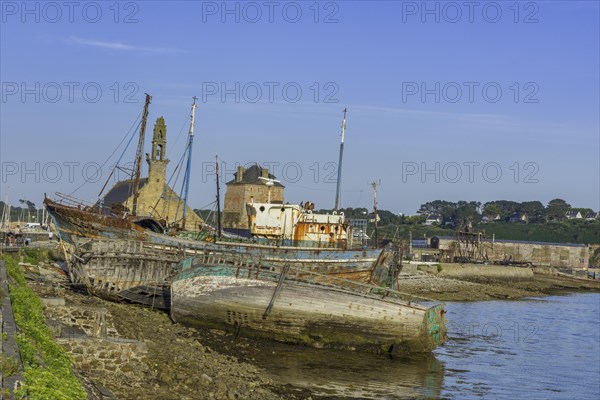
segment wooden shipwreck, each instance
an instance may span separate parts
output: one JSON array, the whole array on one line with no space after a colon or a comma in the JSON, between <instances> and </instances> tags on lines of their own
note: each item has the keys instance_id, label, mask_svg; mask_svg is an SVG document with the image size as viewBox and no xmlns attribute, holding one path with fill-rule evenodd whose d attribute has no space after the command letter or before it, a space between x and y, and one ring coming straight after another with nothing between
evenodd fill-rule
<instances>
[{"instance_id":1,"label":"wooden shipwreck","mask_svg":"<svg viewBox=\"0 0 600 400\"><path fill-rule=\"evenodd\" d=\"M155 307L168 309L171 279L177 271L177 264L189 256L207 256L213 259L229 260L235 259L237 264L246 265L259 265L273 269L291 266L297 271L305 271L314 279L325 282L331 279L351 286L356 282L384 284L392 279L397 267L394 249L388 248L382 250L348 251L341 249L327 249L271 246L245 243L214 243L178 238L147 232L148 237L155 237L155 242L148 241L113 239L93 239L72 237L73 244L64 244L68 260L68 271L72 282L84 285L90 293L111 300L129 300Z\"/></svg>"},{"instance_id":2,"label":"wooden shipwreck","mask_svg":"<svg viewBox=\"0 0 600 400\"><path fill-rule=\"evenodd\" d=\"M93 239L89 240L79 239L67 265L69 276L73 283L82 285L92 294L113 301L129 301L142 304L160 309L168 309L170 305L170 284L174 270L181 258L182 252L176 248L172 247L152 245L142 241L128 240Z\"/></svg>"},{"instance_id":3,"label":"wooden shipwreck","mask_svg":"<svg viewBox=\"0 0 600 400\"><path fill-rule=\"evenodd\" d=\"M267 266L245 262L234 255L208 255L186 259L173 279L171 291L171 316L174 321L190 325L229 330L239 334L313 346L401 354L428 352L445 341L446 331L443 305L439 304L428 307L397 299L392 290L331 277L290 266Z\"/></svg>"}]
</instances>

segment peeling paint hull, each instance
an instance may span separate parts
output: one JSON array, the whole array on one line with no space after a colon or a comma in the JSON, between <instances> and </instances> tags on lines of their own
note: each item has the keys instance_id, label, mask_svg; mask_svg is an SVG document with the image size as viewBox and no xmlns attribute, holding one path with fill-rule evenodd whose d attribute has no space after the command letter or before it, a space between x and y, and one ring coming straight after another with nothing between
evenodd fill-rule
<instances>
[{"instance_id":1,"label":"peeling paint hull","mask_svg":"<svg viewBox=\"0 0 600 400\"><path fill-rule=\"evenodd\" d=\"M317 280L324 284L333 279L344 279L348 287L354 282L382 284L389 275L387 271L393 256L389 250L376 249L354 250L289 246L277 246L252 243L212 242L176 237L143 229L132 220L102 215L83 209L63 205L46 199L45 204L57 227L60 237L75 248L70 270L72 280L77 283L83 283L91 293L109 299L120 299L119 292L138 287L156 287L164 279L167 283L174 271L174 265L188 256L207 255L217 258L224 255L233 256L242 263L251 264L260 263L263 267L278 268L288 265L293 268L324 275ZM161 253L171 254L168 261L162 260ZM151 301L154 305L156 299L152 297Z\"/></svg>"},{"instance_id":2,"label":"peeling paint hull","mask_svg":"<svg viewBox=\"0 0 600 400\"><path fill-rule=\"evenodd\" d=\"M332 285L317 284L292 268L281 282L280 291L274 296L284 268L214 263L204 257L184 261L181 271L173 278L171 314L174 321L194 326L224 329L238 334L318 347L335 348L383 353L408 354L428 352L444 342L446 333L443 305L428 307L408 303L395 298L372 294ZM265 312L273 302L270 312Z\"/></svg>"},{"instance_id":3,"label":"peeling paint hull","mask_svg":"<svg viewBox=\"0 0 600 400\"><path fill-rule=\"evenodd\" d=\"M71 244L75 244L76 238L102 238L132 240L147 240L147 235L145 229L135 224L131 219L99 214L90 211L83 208L73 207L57 203L45 198L44 204L48 212L52 218L61 239Z\"/></svg>"},{"instance_id":4,"label":"peeling paint hull","mask_svg":"<svg viewBox=\"0 0 600 400\"><path fill-rule=\"evenodd\" d=\"M111 301L121 301L126 300L161 309L168 309L170 305L170 289L171 277L181 257L181 252L176 249L157 248L145 242L135 241L100 239L87 240L83 239L77 239L78 244L72 252L71 258L67 264L71 282L85 286L89 293Z\"/></svg>"},{"instance_id":5,"label":"peeling paint hull","mask_svg":"<svg viewBox=\"0 0 600 400\"><path fill-rule=\"evenodd\" d=\"M334 248L321 248L290 246L279 246L251 243L212 242L182 238L159 233L144 229L136 224L132 220L102 215L74 207L67 206L45 199L45 205L57 228L61 239L76 246L79 238L101 239L136 240L171 248L182 249L184 254L190 256L197 254L232 252L236 253L243 257L248 257L277 265L291 263L295 266L336 274L354 272L360 272L364 275L373 269L376 264L383 262L382 255L387 256L381 249L349 250Z\"/></svg>"}]
</instances>

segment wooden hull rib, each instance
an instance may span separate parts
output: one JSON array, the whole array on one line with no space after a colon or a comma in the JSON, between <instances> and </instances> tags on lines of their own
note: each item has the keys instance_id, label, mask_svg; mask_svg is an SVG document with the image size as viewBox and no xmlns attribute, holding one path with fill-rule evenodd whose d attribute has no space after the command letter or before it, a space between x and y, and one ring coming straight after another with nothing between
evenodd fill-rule
<instances>
[{"instance_id":1,"label":"wooden hull rib","mask_svg":"<svg viewBox=\"0 0 600 400\"><path fill-rule=\"evenodd\" d=\"M71 282L84 285L89 292L99 297L114 301L120 301L124 300L139 303L161 309L168 309L170 305L170 283L173 272L181 256L177 249L157 249L144 242L134 241L99 239L79 241L68 265Z\"/></svg>"}]
</instances>

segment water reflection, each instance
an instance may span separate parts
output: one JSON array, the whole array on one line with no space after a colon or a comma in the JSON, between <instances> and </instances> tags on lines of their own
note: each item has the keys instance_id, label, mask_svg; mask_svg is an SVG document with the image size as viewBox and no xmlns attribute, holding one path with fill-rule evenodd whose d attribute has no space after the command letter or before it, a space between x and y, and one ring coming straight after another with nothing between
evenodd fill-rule
<instances>
[{"instance_id":1,"label":"water reflection","mask_svg":"<svg viewBox=\"0 0 600 400\"><path fill-rule=\"evenodd\" d=\"M417 360L406 360L392 359L381 356L360 353L282 345L276 345L256 357L257 364L266 370L276 382L310 390L316 395L322 396L373 399L439 398L443 384L444 372L443 364L432 355Z\"/></svg>"},{"instance_id":2,"label":"water reflection","mask_svg":"<svg viewBox=\"0 0 600 400\"><path fill-rule=\"evenodd\" d=\"M463 399L504 399L527 398L563 400L567 398L588 399L600 399L600 293L507 301L446 303L449 339L429 357L416 360L402 360L355 352L347 352L288 345L272 342L256 342L240 339L240 346L230 346L231 338L223 338L210 346L227 349L235 356L263 368L278 385L287 385L291 390L304 389L327 399L371 399L384 400L424 398Z\"/></svg>"}]
</instances>

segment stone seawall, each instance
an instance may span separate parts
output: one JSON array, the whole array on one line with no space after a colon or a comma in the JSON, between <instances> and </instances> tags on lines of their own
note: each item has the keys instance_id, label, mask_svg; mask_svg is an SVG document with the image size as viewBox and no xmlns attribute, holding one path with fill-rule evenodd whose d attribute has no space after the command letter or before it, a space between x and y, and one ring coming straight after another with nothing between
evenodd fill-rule
<instances>
[{"instance_id":1,"label":"stone seawall","mask_svg":"<svg viewBox=\"0 0 600 400\"><path fill-rule=\"evenodd\" d=\"M452 265L444 264L438 275L442 277L469 280L507 280L512 281L516 280L523 281L531 281L534 277L533 271L528 268L524 268L505 266L475 265Z\"/></svg>"},{"instance_id":2,"label":"stone seawall","mask_svg":"<svg viewBox=\"0 0 600 400\"><path fill-rule=\"evenodd\" d=\"M82 338L58 338L57 343L70 353L77 368L84 371L93 371L96 373L121 373L126 375L131 379L135 379L136 375L134 371L144 365L144 359L147 352L147 346L143 342L114 339Z\"/></svg>"},{"instance_id":3,"label":"stone seawall","mask_svg":"<svg viewBox=\"0 0 600 400\"><path fill-rule=\"evenodd\" d=\"M584 269L588 266L590 255L590 247L582 244L552 243L500 240L493 241L485 240L479 243L479 250L475 257L491 261L500 261L509 260L517 262L529 262L537 266L548 266L558 268ZM422 249L423 253L432 254L435 259L444 262L451 262L455 257L460 255L457 249L457 244L454 238L440 237L437 249Z\"/></svg>"}]
</instances>

